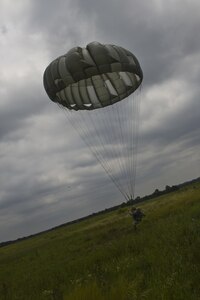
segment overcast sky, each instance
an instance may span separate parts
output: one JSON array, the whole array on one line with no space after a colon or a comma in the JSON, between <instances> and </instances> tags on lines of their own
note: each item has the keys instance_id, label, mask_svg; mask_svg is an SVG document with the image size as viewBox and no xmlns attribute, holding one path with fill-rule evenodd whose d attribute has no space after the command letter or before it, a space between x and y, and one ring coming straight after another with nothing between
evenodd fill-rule
<instances>
[{"instance_id":1,"label":"overcast sky","mask_svg":"<svg viewBox=\"0 0 200 300\"><path fill-rule=\"evenodd\" d=\"M143 0L98 0L17 0L0 0L0 167L0 242L29 235L123 202L123 198L91 153L67 120L66 115L52 102L48 99L43 87L43 73L47 65L54 59L76 45L84 47L92 40L122 46L135 54L139 60L144 74L143 88L140 97L140 140L138 152L138 162L136 188L136 195L143 195L151 193L157 188L164 189L166 185L174 185L198 177L200 169L200 86L199 82L200 74L200 2L196 0Z\"/></svg>"}]
</instances>

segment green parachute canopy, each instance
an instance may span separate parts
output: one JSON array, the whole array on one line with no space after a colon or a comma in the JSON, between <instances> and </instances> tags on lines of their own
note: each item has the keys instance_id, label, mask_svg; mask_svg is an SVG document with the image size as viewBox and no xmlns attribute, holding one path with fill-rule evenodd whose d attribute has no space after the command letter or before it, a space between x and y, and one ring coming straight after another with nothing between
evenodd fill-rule
<instances>
[{"instance_id":1,"label":"green parachute canopy","mask_svg":"<svg viewBox=\"0 0 200 300\"><path fill-rule=\"evenodd\" d=\"M107 44L101 44L97 42L92 42L84 48L78 47L72 48L70 51L51 62L45 71L43 79L45 89L50 99L59 105L66 114L73 127L75 128L100 164L126 200L134 198L135 188L138 137L139 115L139 103L138 98L134 93L141 84L143 78L143 74L139 63L137 59L130 51L118 46ZM120 100L127 98L124 102Z\"/></svg>"},{"instance_id":2,"label":"green parachute canopy","mask_svg":"<svg viewBox=\"0 0 200 300\"><path fill-rule=\"evenodd\" d=\"M103 44L96 42L92 42L85 47L87 48L75 47L70 50L70 51L51 62L44 72L44 87L50 99L55 102L71 110L92 110L111 105L125 98L135 91L140 85L143 78L143 74L137 58L129 51L121 47L108 44Z\"/></svg>"}]
</instances>

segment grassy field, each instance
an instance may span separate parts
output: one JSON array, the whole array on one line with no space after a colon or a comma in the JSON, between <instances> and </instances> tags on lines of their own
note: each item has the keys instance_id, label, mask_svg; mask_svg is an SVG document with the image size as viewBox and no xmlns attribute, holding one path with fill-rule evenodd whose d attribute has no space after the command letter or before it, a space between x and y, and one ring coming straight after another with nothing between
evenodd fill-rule
<instances>
[{"instance_id":1,"label":"grassy field","mask_svg":"<svg viewBox=\"0 0 200 300\"><path fill-rule=\"evenodd\" d=\"M131 218L128 214L128 208L123 208L88 219L76 224L62 227L42 234L23 241L0 248L0 299L38 300L42 299L65 300L140 300L144 299L155 300L200 300L200 184L196 183L177 191L146 202L140 205L146 215L138 230L134 232Z\"/></svg>"}]
</instances>

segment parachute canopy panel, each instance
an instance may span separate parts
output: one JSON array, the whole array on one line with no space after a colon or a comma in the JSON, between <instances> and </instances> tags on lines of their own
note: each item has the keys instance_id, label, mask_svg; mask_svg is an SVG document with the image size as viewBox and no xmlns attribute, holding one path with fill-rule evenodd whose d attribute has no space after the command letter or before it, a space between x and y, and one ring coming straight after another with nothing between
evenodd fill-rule
<instances>
[{"instance_id":1,"label":"parachute canopy panel","mask_svg":"<svg viewBox=\"0 0 200 300\"><path fill-rule=\"evenodd\" d=\"M129 51L121 47L113 45L104 45L97 42L92 42L86 46L86 48L77 47L73 48L66 54L59 57L49 64L44 73L44 87L50 99L55 102L64 106L71 110L91 110L111 105L125 98L136 90L140 85L143 78L143 74L139 63L136 57Z\"/></svg>"}]
</instances>

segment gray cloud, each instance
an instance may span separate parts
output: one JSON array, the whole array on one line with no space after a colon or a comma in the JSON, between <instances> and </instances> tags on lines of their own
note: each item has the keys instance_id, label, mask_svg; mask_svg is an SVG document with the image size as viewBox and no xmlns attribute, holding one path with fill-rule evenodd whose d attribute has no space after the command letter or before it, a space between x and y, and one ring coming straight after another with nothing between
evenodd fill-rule
<instances>
[{"instance_id":1,"label":"gray cloud","mask_svg":"<svg viewBox=\"0 0 200 300\"><path fill-rule=\"evenodd\" d=\"M50 61L76 45L84 46L93 40L120 45L134 52L140 62L144 72L144 79L142 92L138 94L141 112L140 125L140 139L138 155L138 172L136 188L137 194L142 195L152 192L156 188L163 188L167 184L175 184L199 176L200 125L199 86L199 76L200 42L198 38L200 22L199 1L158 1L144 2L136 0L117 1L113 0L107 1L78 0L74 1L53 0L37 1L21 1L14 7L9 1L0 5L0 53L1 57L0 80L0 161L1 165L0 184L0 240L8 240L43 230L122 202L123 198L90 151L70 124L67 116L50 101L44 91L42 80L44 70ZM122 155L126 164L130 151L126 144L129 138L128 127L118 145L118 136L107 130L106 143L112 151L102 148L102 152L108 162L113 166ZM91 127L85 134L94 147L100 147ZM105 132L106 116L102 115L99 120L98 131L100 135ZM129 118L130 111L128 109L122 116L122 121ZM120 168L114 168L115 175L119 178ZM110 121L117 124L117 119L109 115ZM78 124L82 126L81 119Z\"/></svg>"}]
</instances>

